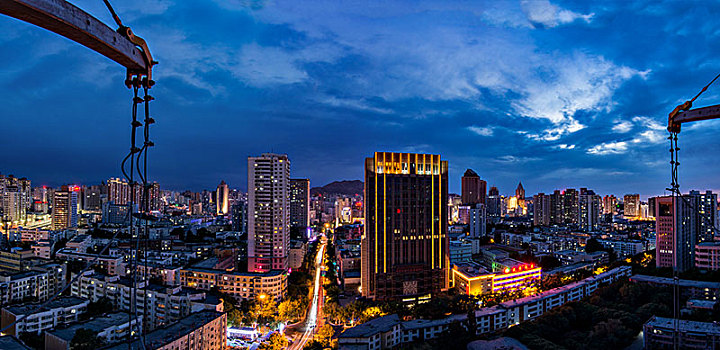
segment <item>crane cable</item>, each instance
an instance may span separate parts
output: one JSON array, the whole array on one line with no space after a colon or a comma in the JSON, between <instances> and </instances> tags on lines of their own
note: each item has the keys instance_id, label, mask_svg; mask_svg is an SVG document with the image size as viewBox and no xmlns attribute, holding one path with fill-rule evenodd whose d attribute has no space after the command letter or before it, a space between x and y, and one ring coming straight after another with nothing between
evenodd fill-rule
<instances>
[{"instance_id":1,"label":"crane cable","mask_svg":"<svg viewBox=\"0 0 720 350\"><path fill-rule=\"evenodd\" d=\"M679 215L678 210L677 201L678 197L690 208L697 214L699 214L698 209L691 203L689 199L682 195L679 183L678 168L680 164L679 157L678 137L679 131L669 131L668 139L670 144L671 184L669 188L665 188L672 193L672 203L674 216L673 231L677 230L677 219ZM677 232L673 236L673 249L675 256L673 263L673 321L674 325L673 344L674 350L679 348L678 340L679 326L679 282L677 244ZM707 90L720 76L719 73L690 100L684 103L681 110L687 110L691 108L693 102ZM714 235L719 231L711 221L704 215L699 215L705 223L711 227Z\"/></svg>"}]
</instances>

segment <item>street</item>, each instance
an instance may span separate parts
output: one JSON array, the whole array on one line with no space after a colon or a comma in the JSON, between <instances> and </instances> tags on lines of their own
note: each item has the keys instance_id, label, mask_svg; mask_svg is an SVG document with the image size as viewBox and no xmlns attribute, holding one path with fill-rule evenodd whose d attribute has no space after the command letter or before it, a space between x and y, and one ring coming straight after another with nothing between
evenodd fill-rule
<instances>
[{"instance_id":1,"label":"street","mask_svg":"<svg viewBox=\"0 0 720 350\"><path fill-rule=\"evenodd\" d=\"M312 340L315 332L320 326L319 319L320 319L323 301L322 296L321 276L323 264L323 255L326 244L326 238L323 237L315 259L315 278L313 292L313 296L308 313L303 326L299 330L301 333L300 337L297 337L288 349L295 350L301 350L308 341Z\"/></svg>"}]
</instances>

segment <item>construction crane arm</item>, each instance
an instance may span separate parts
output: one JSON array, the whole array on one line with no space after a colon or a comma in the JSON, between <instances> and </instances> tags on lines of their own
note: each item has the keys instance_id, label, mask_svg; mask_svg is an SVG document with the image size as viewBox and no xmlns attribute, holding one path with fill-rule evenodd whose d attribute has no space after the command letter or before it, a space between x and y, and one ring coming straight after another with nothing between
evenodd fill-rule
<instances>
[{"instance_id":1,"label":"construction crane arm","mask_svg":"<svg viewBox=\"0 0 720 350\"><path fill-rule=\"evenodd\" d=\"M672 132L679 133L681 129L681 124L690 122L720 118L720 105L716 105L693 109L689 109L693 104L689 101L686 102L678 106L669 114L668 121L668 131Z\"/></svg>"},{"instance_id":2,"label":"construction crane arm","mask_svg":"<svg viewBox=\"0 0 720 350\"><path fill-rule=\"evenodd\" d=\"M116 31L74 5L64 0L0 0L0 13L38 26L63 36L87 47L105 56L127 68L128 77L141 75L151 79L152 67L155 63L144 40L134 35L129 28L122 26Z\"/></svg>"}]
</instances>

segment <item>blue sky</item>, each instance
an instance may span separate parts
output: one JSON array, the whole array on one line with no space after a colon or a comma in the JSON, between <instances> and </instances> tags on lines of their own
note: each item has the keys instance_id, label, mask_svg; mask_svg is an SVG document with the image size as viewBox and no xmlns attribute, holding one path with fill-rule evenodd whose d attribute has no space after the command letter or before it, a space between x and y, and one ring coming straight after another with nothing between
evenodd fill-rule
<instances>
[{"instance_id":1,"label":"blue sky","mask_svg":"<svg viewBox=\"0 0 720 350\"><path fill-rule=\"evenodd\" d=\"M459 178L468 166L508 195L521 180L528 194L568 187L589 187L601 194L661 194L670 180L665 126L668 111L692 96L720 70L718 39L720 32L720 3L705 1L577 1L380 1L205 1L135 0L115 2L116 11L149 45L158 61L152 111L158 123L154 126L150 176L168 189L211 189L223 179L235 188L246 188L246 157L268 151L289 153L294 177L309 177L314 185L363 177L363 159L376 151L437 152L450 162L450 191L459 192ZM30 177L36 184L93 183L119 174L119 163L128 146L130 93L123 85L124 69L86 48L28 24L0 16L0 112L4 117L0 143L0 172ZM681 136L681 188L718 189L720 121L707 121L684 127ZM112 22L101 1L72 1L106 23ZM696 107L720 103L719 86L711 88L696 103Z\"/></svg>"}]
</instances>

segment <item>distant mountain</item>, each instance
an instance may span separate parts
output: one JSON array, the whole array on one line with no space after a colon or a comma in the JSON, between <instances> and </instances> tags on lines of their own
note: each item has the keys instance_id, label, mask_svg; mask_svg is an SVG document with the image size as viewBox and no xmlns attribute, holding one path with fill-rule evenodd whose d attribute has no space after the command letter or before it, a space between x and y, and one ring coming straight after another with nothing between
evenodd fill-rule
<instances>
[{"instance_id":1,"label":"distant mountain","mask_svg":"<svg viewBox=\"0 0 720 350\"><path fill-rule=\"evenodd\" d=\"M336 181L321 187L315 187L311 188L311 195L315 195L319 193L324 195L333 194L338 194L343 195L352 196L357 194L362 195L364 190L364 185L363 181L357 180L345 180L343 181Z\"/></svg>"}]
</instances>

